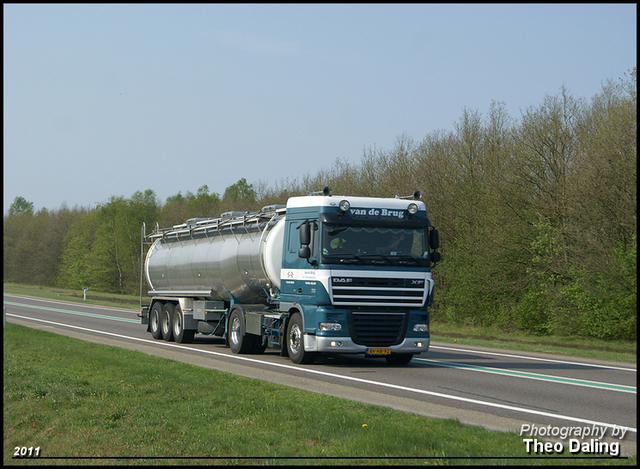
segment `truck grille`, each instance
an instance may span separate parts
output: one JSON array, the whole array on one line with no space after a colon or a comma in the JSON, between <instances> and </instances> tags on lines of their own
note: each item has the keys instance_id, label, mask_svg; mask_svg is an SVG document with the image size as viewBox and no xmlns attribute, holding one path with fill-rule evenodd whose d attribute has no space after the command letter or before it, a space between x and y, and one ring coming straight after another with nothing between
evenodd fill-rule
<instances>
[{"instance_id":1,"label":"truck grille","mask_svg":"<svg viewBox=\"0 0 640 469\"><path fill-rule=\"evenodd\" d=\"M333 276L331 280L331 289L332 303L336 306L380 306L423 307L428 293L426 280L422 278L365 278L345 276Z\"/></svg>"},{"instance_id":2,"label":"truck grille","mask_svg":"<svg viewBox=\"0 0 640 469\"><path fill-rule=\"evenodd\" d=\"M389 346L399 344L404 336L406 325L407 314L404 312L350 312L348 316L352 340L357 344L368 346Z\"/></svg>"}]
</instances>

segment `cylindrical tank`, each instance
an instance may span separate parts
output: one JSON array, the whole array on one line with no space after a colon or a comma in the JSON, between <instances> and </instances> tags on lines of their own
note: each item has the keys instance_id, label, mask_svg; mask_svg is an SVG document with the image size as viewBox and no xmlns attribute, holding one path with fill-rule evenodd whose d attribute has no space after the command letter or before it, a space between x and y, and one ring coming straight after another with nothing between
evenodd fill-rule
<instances>
[{"instance_id":1,"label":"cylindrical tank","mask_svg":"<svg viewBox=\"0 0 640 469\"><path fill-rule=\"evenodd\" d=\"M217 230L203 231L197 234L185 233L179 235L171 234L157 239L148 251L145 261L145 272L151 291L172 296L197 296L195 292L212 292L210 296L215 299L226 300L234 299L242 303L266 303L265 287L268 283L279 288L284 232L284 217L268 223L227 227Z\"/></svg>"}]
</instances>

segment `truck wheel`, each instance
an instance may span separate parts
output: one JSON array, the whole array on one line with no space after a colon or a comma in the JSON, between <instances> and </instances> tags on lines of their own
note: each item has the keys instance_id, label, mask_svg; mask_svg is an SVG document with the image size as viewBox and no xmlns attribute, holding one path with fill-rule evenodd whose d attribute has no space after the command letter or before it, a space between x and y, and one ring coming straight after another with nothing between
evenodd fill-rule
<instances>
[{"instance_id":1,"label":"truck wheel","mask_svg":"<svg viewBox=\"0 0 640 469\"><path fill-rule=\"evenodd\" d=\"M385 357L386 360L389 364L394 365L405 365L409 363L412 359L413 358L413 354L393 354Z\"/></svg>"},{"instance_id":2,"label":"truck wheel","mask_svg":"<svg viewBox=\"0 0 640 469\"><path fill-rule=\"evenodd\" d=\"M173 303L167 302L162 309L161 322L162 337L163 337L165 341L173 341L173 330L172 326L174 309L175 307Z\"/></svg>"},{"instance_id":3,"label":"truck wheel","mask_svg":"<svg viewBox=\"0 0 640 469\"><path fill-rule=\"evenodd\" d=\"M182 343L191 343L193 340L195 334L195 330L184 330L184 315L179 305L177 305L174 310L173 315L173 335L175 342Z\"/></svg>"},{"instance_id":4,"label":"truck wheel","mask_svg":"<svg viewBox=\"0 0 640 469\"><path fill-rule=\"evenodd\" d=\"M252 336L245 335L244 330L244 320L242 311L238 309L234 309L229 317L228 332L229 336L228 337L229 345L233 353L238 354L245 354L252 351L254 343Z\"/></svg>"},{"instance_id":5,"label":"truck wheel","mask_svg":"<svg viewBox=\"0 0 640 469\"><path fill-rule=\"evenodd\" d=\"M154 339L162 339L161 323L162 311L162 306L163 306L161 302L155 302L150 312L149 322L151 334Z\"/></svg>"},{"instance_id":6,"label":"truck wheel","mask_svg":"<svg viewBox=\"0 0 640 469\"><path fill-rule=\"evenodd\" d=\"M290 317L288 325L286 338L288 355L293 362L297 364L308 364L313 363L317 354L304 351L304 334L302 322L302 319L299 313L295 313Z\"/></svg>"}]
</instances>

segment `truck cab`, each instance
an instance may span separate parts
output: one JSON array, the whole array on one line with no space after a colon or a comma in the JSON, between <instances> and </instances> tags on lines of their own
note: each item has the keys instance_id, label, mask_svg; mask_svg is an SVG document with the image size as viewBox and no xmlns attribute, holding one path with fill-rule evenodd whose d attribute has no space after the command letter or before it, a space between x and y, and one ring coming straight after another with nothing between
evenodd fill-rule
<instances>
[{"instance_id":1,"label":"truck cab","mask_svg":"<svg viewBox=\"0 0 640 469\"><path fill-rule=\"evenodd\" d=\"M367 197L333 197L325 193L323 197L290 198L287 204L280 300L280 308L300 317L303 350L289 354L294 362L312 359L316 353L361 353L370 356L383 356L393 363L409 362L414 354L427 351L429 346L429 307L433 301L432 264L439 260L439 253L433 251L437 248L437 231L433 230L423 202L404 198L386 199Z\"/></svg>"}]
</instances>

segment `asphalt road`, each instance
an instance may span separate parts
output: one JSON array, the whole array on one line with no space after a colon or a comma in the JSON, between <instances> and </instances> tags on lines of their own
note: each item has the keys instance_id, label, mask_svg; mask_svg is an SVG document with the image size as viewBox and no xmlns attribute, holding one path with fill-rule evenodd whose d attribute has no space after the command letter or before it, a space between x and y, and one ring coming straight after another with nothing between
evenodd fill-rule
<instances>
[{"instance_id":1,"label":"asphalt road","mask_svg":"<svg viewBox=\"0 0 640 469\"><path fill-rule=\"evenodd\" d=\"M636 366L631 364L466 346L432 343L429 351L416 356L408 366L389 366L384 359L345 355L321 357L312 365L296 365L277 352L267 350L263 355L235 355L218 339L198 335L191 345L152 339L133 311L4 294L6 321L98 343L122 347L239 375L273 382L310 391L392 408L431 417L459 419L462 423L503 431L523 432L523 438L560 441L568 448L571 435L565 439L547 438L546 432L561 432L563 428L581 429L580 443L589 442L594 436L586 436L584 429L604 433L603 442L619 441L624 455L636 454L637 425ZM624 430L624 439L618 439Z\"/></svg>"}]
</instances>

